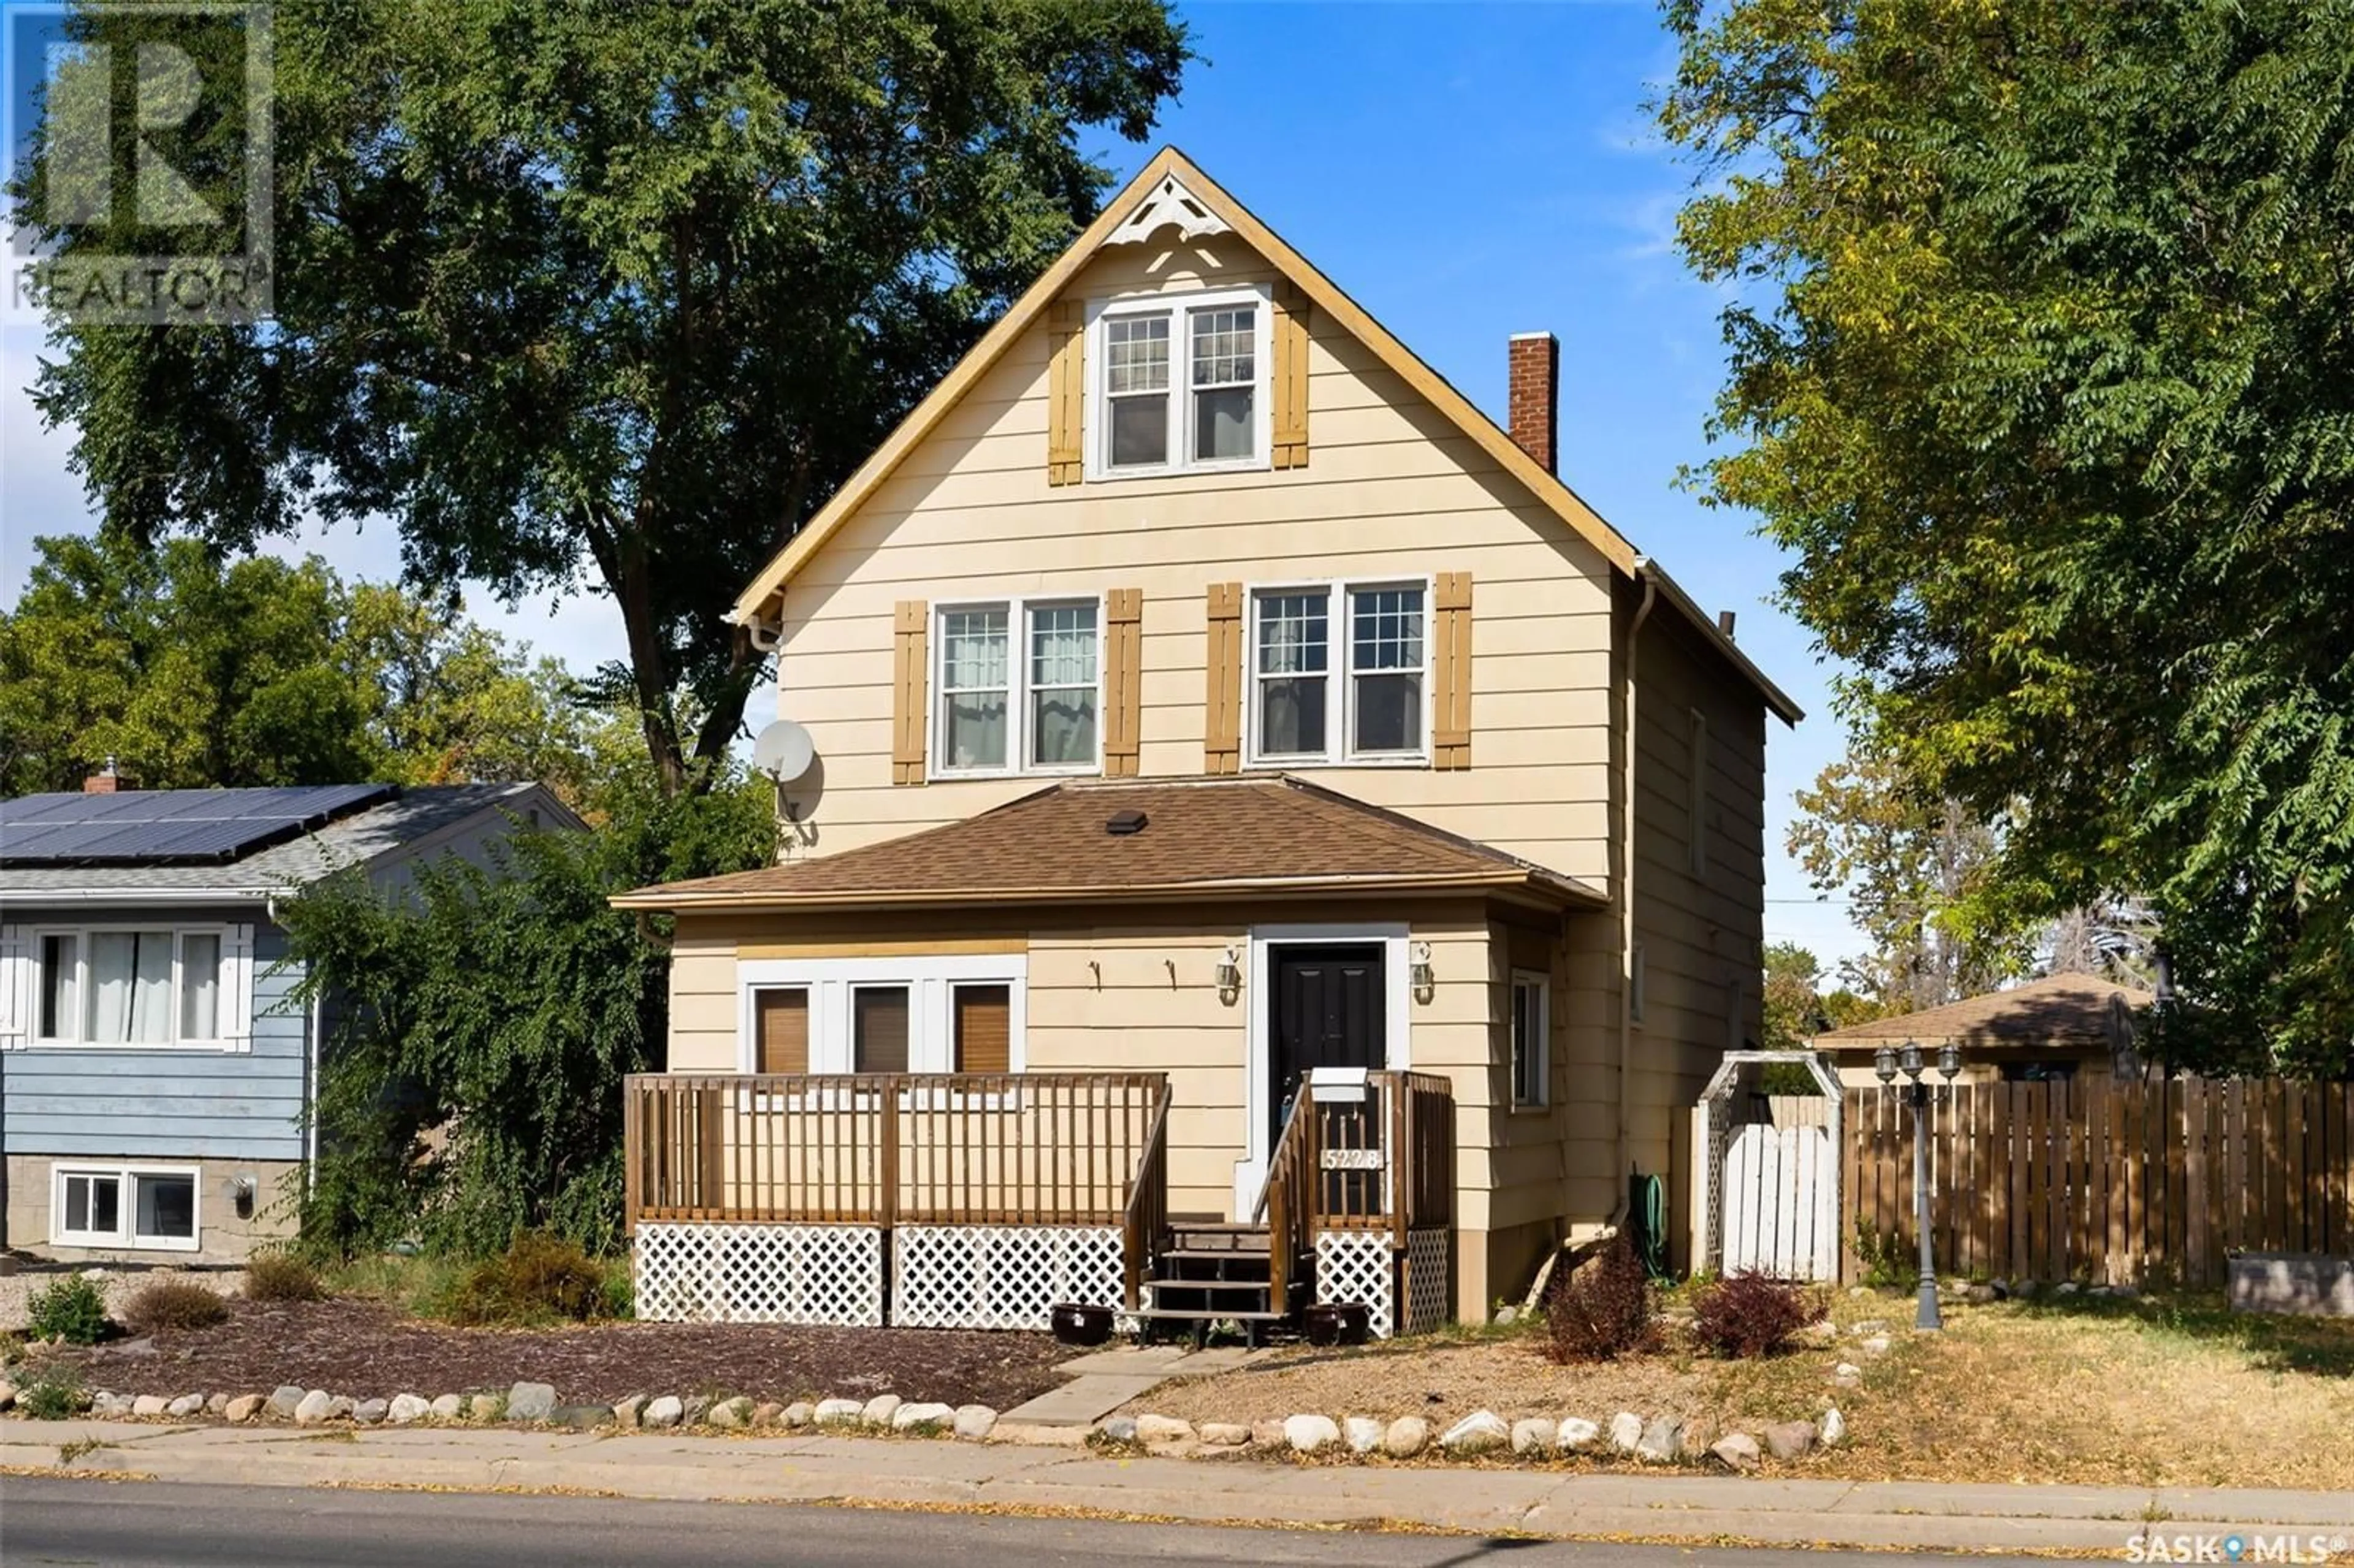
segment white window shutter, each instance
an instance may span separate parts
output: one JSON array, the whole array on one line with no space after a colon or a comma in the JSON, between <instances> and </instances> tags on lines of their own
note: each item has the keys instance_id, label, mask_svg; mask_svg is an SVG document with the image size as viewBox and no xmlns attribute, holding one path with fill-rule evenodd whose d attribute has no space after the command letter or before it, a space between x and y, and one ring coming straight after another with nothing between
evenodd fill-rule
<instances>
[{"instance_id":1,"label":"white window shutter","mask_svg":"<svg viewBox=\"0 0 2354 1568\"><path fill-rule=\"evenodd\" d=\"M17 1049L27 1045L35 1005L33 963L23 929L16 926L0 926L0 1049Z\"/></svg>"},{"instance_id":2,"label":"white window shutter","mask_svg":"<svg viewBox=\"0 0 2354 1568\"><path fill-rule=\"evenodd\" d=\"M249 923L229 927L223 945L220 983L222 1004L222 1049L227 1052L249 1053L252 1047L254 969L253 958L254 928Z\"/></svg>"}]
</instances>

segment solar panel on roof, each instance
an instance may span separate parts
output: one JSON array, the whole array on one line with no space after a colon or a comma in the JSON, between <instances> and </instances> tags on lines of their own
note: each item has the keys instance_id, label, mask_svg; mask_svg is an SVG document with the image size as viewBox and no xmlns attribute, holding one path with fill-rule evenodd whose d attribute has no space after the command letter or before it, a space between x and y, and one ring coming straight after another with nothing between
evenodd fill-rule
<instances>
[{"instance_id":1,"label":"solar panel on roof","mask_svg":"<svg viewBox=\"0 0 2354 1568\"><path fill-rule=\"evenodd\" d=\"M0 865L222 863L238 859L398 796L395 785L368 784L292 788L44 795L0 803Z\"/></svg>"}]
</instances>

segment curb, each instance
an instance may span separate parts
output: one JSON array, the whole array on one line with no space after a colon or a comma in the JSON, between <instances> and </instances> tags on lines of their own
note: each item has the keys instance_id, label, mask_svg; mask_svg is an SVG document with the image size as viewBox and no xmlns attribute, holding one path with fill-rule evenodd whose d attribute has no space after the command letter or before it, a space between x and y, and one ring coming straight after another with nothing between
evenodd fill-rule
<instances>
[{"instance_id":1,"label":"curb","mask_svg":"<svg viewBox=\"0 0 2354 1568\"><path fill-rule=\"evenodd\" d=\"M1199 1466L1181 1459L1102 1457L1085 1450L958 1444L963 1464L898 1469L914 1456L907 1446L869 1439L666 1440L476 1432L473 1455L433 1452L429 1442L399 1445L424 1452L349 1451L345 1444L294 1441L209 1442L201 1429L120 1425L127 1442L81 1451L69 1462L22 1463L55 1446L0 1442L0 1460L10 1472L187 1484L538 1492L686 1501L766 1502L1110 1517L1279 1528L1382 1528L1559 1539L1628 1539L1838 1547L2123 1554L2137 1539L2275 1532L2303 1538L2346 1531L2347 1499L2328 1494L2014 1488L1943 1488L1880 1483L1750 1481L1477 1470L1236 1469L1208 1486Z\"/></svg>"}]
</instances>

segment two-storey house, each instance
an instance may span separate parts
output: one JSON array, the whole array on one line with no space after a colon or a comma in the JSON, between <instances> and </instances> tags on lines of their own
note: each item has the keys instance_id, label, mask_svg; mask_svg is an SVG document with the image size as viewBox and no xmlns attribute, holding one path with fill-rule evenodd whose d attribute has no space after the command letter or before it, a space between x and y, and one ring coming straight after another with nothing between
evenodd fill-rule
<instances>
[{"instance_id":1,"label":"two-storey house","mask_svg":"<svg viewBox=\"0 0 2354 1568\"><path fill-rule=\"evenodd\" d=\"M1555 340L1511 339L1508 429L1492 422L1201 169L1162 151L741 594L735 616L779 657L782 714L804 731L815 761L779 789L788 850L775 868L637 891L621 904L676 914L670 1077L633 1088L631 1205L646 1309L677 1315L1038 1323L1048 1301L1102 1298L1143 1313L1287 1316L1308 1298L1367 1300L1381 1328L1482 1309L1522 1291L1549 1251L1623 1214L1633 1173L1682 1176L1681 1117L1721 1054L1758 1033L1766 729L1799 713L1712 620L1556 473ZM808 1270L856 1283L821 1301Z\"/></svg>"}]
</instances>

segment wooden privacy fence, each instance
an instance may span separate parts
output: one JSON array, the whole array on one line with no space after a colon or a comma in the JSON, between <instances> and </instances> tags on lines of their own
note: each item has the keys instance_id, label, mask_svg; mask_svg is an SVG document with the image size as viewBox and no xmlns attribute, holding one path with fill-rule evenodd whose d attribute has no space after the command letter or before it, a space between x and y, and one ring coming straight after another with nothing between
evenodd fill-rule
<instances>
[{"instance_id":1,"label":"wooden privacy fence","mask_svg":"<svg viewBox=\"0 0 2354 1568\"><path fill-rule=\"evenodd\" d=\"M670 1221L895 1224L1122 1225L1133 1211L1133 1185L1144 1175L1165 1182L1165 1157L1153 1158L1169 1091L1162 1074L979 1075L637 1075L624 1085L627 1223Z\"/></svg>"},{"instance_id":2,"label":"wooden privacy fence","mask_svg":"<svg viewBox=\"0 0 2354 1568\"><path fill-rule=\"evenodd\" d=\"M1972 1084L1934 1087L1927 1108L1932 1236L1940 1274L2047 1281L2222 1283L2232 1251L2354 1254L2354 1084L2191 1079ZM1864 1266L1854 1249L1859 1221L1898 1245L1908 1275L1916 1251L1911 1110L1900 1087L1847 1089L1842 1179L1846 1277L1858 1278Z\"/></svg>"}]
</instances>

